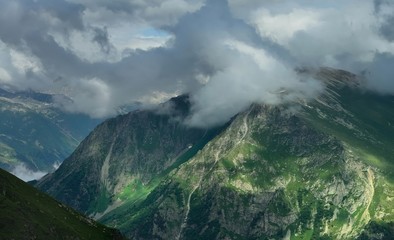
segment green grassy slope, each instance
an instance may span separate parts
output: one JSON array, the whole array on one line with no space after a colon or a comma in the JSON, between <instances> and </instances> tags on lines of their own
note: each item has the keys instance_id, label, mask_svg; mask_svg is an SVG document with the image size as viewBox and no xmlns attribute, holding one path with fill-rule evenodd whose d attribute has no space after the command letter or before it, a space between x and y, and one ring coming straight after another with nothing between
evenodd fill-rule
<instances>
[{"instance_id":1,"label":"green grassy slope","mask_svg":"<svg viewBox=\"0 0 394 240\"><path fill-rule=\"evenodd\" d=\"M117 230L106 227L87 218L79 214L75 211L56 201L44 193L37 190L33 187L1 169L0 171L0 239L98 239L124 239Z\"/></svg>"},{"instance_id":2,"label":"green grassy slope","mask_svg":"<svg viewBox=\"0 0 394 240\"><path fill-rule=\"evenodd\" d=\"M340 139L353 147L368 159L368 163L382 170L394 180L394 144L394 96L382 96L368 92L362 92L346 87L345 87L337 91L335 98L331 97L326 97L318 101L312 102L308 108L305 108L305 118L318 129L334 136Z\"/></svg>"}]
</instances>

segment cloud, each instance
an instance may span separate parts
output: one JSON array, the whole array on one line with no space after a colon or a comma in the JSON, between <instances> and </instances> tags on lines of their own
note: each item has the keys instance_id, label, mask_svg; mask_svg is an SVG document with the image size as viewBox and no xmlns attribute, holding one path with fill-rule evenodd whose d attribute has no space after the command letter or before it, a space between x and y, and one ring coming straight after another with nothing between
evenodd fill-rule
<instances>
[{"instance_id":1,"label":"cloud","mask_svg":"<svg viewBox=\"0 0 394 240\"><path fill-rule=\"evenodd\" d=\"M101 48L102 51L108 54L111 48L111 45L109 41L109 39L108 32L106 27L102 28L97 28L97 27L93 29L94 33L93 42L94 42L98 43Z\"/></svg>"},{"instance_id":2,"label":"cloud","mask_svg":"<svg viewBox=\"0 0 394 240\"><path fill-rule=\"evenodd\" d=\"M169 51L160 47L170 39L170 34L154 34L164 32L147 25L151 20L146 19L135 24L127 22L139 18L141 14L145 16L162 9L174 20L182 15L199 7L194 3L189 5L184 1L175 1L163 3L156 1L148 3L138 1L132 2L120 2L116 4L103 4L97 7L96 2L85 1L86 5L64 1L54 4L49 1L26 2L22 1L0 2L4 20L0 32L0 44L7 46L2 49L5 60L10 66L7 70L13 81L4 75L1 81L20 89L31 88L35 90L56 92L60 92L69 96L73 101L62 102L58 105L64 106L66 110L77 112L84 112L95 117L101 117L115 114L117 107L142 99L147 99L149 95L153 95L158 92L174 92L185 76L186 69L177 69L176 64L183 60L181 56L177 62L171 62L171 58L176 58L174 51ZM110 27L99 25L89 21L93 12L109 11L108 18L113 17ZM139 47L132 43L145 38L151 38ZM119 18L114 16L119 12L126 15ZM136 11L132 6L138 6L143 13ZM157 49L150 52L141 51L140 49ZM84 12L89 12L91 16L85 17ZM146 34L146 29L154 29ZM170 22L165 23L161 23L167 26ZM107 23L104 18L101 22ZM111 34L117 34L113 38Z\"/></svg>"},{"instance_id":3,"label":"cloud","mask_svg":"<svg viewBox=\"0 0 394 240\"><path fill-rule=\"evenodd\" d=\"M12 174L16 176L22 180L26 182L39 179L48 173L46 172L38 171L34 171L29 169L23 164L18 164L11 172Z\"/></svg>"},{"instance_id":4,"label":"cloud","mask_svg":"<svg viewBox=\"0 0 394 240\"><path fill-rule=\"evenodd\" d=\"M11 81L11 77L9 73L3 68L0 68L0 82L7 83L9 83Z\"/></svg>"},{"instance_id":5,"label":"cloud","mask_svg":"<svg viewBox=\"0 0 394 240\"><path fill-rule=\"evenodd\" d=\"M377 53L374 57L374 59L371 63L365 64L365 70L362 74L368 79L367 84L368 89L374 90L381 93L386 94L393 94L394 84L394 55L387 53Z\"/></svg>"},{"instance_id":6,"label":"cloud","mask_svg":"<svg viewBox=\"0 0 394 240\"><path fill-rule=\"evenodd\" d=\"M65 94L70 98L57 98L59 105L70 112L83 112L95 117L111 116L117 113L117 108L136 102L151 103L162 101L176 94L191 93L192 114L187 120L188 124L201 127L216 125L226 121L253 102L272 104L279 104L302 98L313 98L325 88L316 80L299 76L293 70L298 67L329 67L340 68L364 75L367 79L366 88L386 94L394 94L393 74L391 66L394 58L394 32L391 27L394 19L394 4L387 0L356 0L330 1L302 0L298 1L282 0L278 1L238 0L165 0L127 0L110 1L96 0L64 0L12 1L0 0L0 84L20 89L31 89Z\"/></svg>"},{"instance_id":7,"label":"cloud","mask_svg":"<svg viewBox=\"0 0 394 240\"><path fill-rule=\"evenodd\" d=\"M357 73L374 71L382 56L392 56L394 52L393 43L390 39L394 5L385 1L362 1L347 0L343 1L332 1L328 4L321 1L300 1L295 4L288 3L280 6L271 6L276 4L270 1L261 9L255 10L249 19L255 26L262 37L267 37L288 51L297 64L301 66L325 66L344 69ZM380 74L376 73L371 75L379 78L369 78L370 81L383 84L388 81ZM387 92L394 93L394 89L392 88Z\"/></svg>"},{"instance_id":8,"label":"cloud","mask_svg":"<svg viewBox=\"0 0 394 240\"><path fill-rule=\"evenodd\" d=\"M138 0L119 0L115 1L97 0L70 0L68 1L77 4L81 4L87 7L88 18L92 18L96 21L112 22L115 19L126 17L128 20L135 21L157 27L173 25L177 23L180 17L187 13L195 12L197 10L202 6L204 1L200 0L168 0L164 1L160 0L148 0L144 1Z\"/></svg>"},{"instance_id":9,"label":"cloud","mask_svg":"<svg viewBox=\"0 0 394 240\"><path fill-rule=\"evenodd\" d=\"M193 108L192 106L193 114L187 124L194 126L201 127L218 125L229 120L233 116L239 112L246 109L251 103L262 103L275 105L300 99L311 98L315 96L323 90L322 84L313 79L302 78L296 74L293 67L282 63L263 49L256 48L239 41L228 41L228 54L238 57L231 60L225 68L213 76L209 82L192 96Z\"/></svg>"}]
</instances>

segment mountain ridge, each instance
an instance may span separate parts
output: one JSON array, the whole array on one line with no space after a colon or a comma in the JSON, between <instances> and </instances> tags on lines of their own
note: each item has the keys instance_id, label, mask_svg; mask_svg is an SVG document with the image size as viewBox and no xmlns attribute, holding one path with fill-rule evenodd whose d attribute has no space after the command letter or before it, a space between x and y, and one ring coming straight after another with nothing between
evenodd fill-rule
<instances>
[{"instance_id":1,"label":"mountain ridge","mask_svg":"<svg viewBox=\"0 0 394 240\"><path fill-rule=\"evenodd\" d=\"M101 120L91 118L81 114L76 114L66 113L57 108L53 101L53 95L34 92L33 91L21 92L11 92L4 90L0 90L0 166L10 172L17 173L20 166L27 172L41 172L41 173L53 171L62 161L67 156L74 150L79 143Z\"/></svg>"},{"instance_id":2,"label":"mountain ridge","mask_svg":"<svg viewBox=\"0 0 394 240\"><path fill-rule=\"evenodd\" d=\"M43 178L35 185L51 194L58 192L61 200L82 212L94 215L105 210L108 204L116 202L113 196L118 195L129 185L148 186L150 183L153 187L161 176L182 162L185 155L192 155L205 145L220 128L209 130L190 128L181 124L178 118L185 114L188 107L187 96L178 99L175 107L171 104L174 100L169 101L170 105L165 107L165 113L149 110L140 110L108 120L97 127L95 132L91 133L68 159L66 159L58 171ZM74 181L80 190L77 191L70 186L69 181ZM67 192L71 192L69 197L65 197ZM95 208L101 211L91 211ZM79 169L73 173L72 169ZM94 195L99 192L100 197ZM96 207L104 204L105 207ZM91 179L85 178L87 174ZM71 205L68 199L72 200ZM82 173L82 169L87 172ZM61 194L58 189L62 189ZM84 197L80 196L82 192Z\"/></svg>"},{"instance_id":3,"label":"mountain ridge","mask_svg":"<svg viewBox=\"0 0 394 240\"><path fill-rule=\"evenodd\" d=\"M123 188L113 194L103 207L92 209L76 206L78 210L95 215L103 223L119 228L127 236L133 239L259 239L263 238L312 239L351 239L376 234L377 226L390 226L394 220L393 204L394 186L392 179L393 160L390 149L394 129L387 124L394 121L392 100L392 96L381 96L362 90L362 83L356 75L331 69L324 69L320 72L304 73L312 74L328 82L325 93L313 100L302 100L278 106L255 104L245 111L237 115L219 131L215 132L197 151L187 156L178 164L161 173L152 171L148 180L142 177L130 179L120 178L118 182L124 181ZM100 151L99 142L108 139L112 143L105 146L105 153L89 160L90 164L95 164L101 159L96 176L116 165L112 154L116 154L115 145L129 148L137 143L108 137L97 129L97 138L79 150L97 147L92 153ZM126 128L131 136L142 129L143 139L151 139L150 130L155 117L151 115L132 127L130 123L109 121L116 126ZM62 190L57 192L53 176L39 182L37 186L64 201ZM76 152L66 163L79 162L85 158ZM101 175L100 182L113 181L113 176L109 170L108 175ZM129 113L130 118L140 119L146 112ZM63 169L62 174L74 174L76 168ZM181 153L190 144L185 142L176 152ZM145 161L139 167L152 167L152 163ZM134 171L135 167L126 163L123 168ZM171 121L164 121L162 126L172 125ZM381 227L382 231L390 232L390 227ZM108 166L104 165L108 156ZM374 108L365 108L368 104ZM55 174L60 175L59 169Z\"/></svg>"}]
</instances>

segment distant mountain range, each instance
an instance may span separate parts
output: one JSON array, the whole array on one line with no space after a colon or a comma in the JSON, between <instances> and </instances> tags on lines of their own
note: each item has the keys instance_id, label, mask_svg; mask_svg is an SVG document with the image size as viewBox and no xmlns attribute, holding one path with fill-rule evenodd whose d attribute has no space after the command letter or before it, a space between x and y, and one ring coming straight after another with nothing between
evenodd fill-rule
<instances>
[{"instance_id":1,"label":"distant mountain range","mask_svg":"<svg viewBox=\"0 0 394 240\"><path fill-rule=\"evenodd\" d=\"M48 172L52 171L69 155L97 124L101 122L101 119L93 119L85 115L79 114L66 113L58 108L54 102L54 95L39 93L31 91L17 92L13 92L0 89L0 167L5 169L27 180L32 177Z\"/></svg>"},{"instance_id":2,"label":"distant mountain range","mask_svg":"<svg viewBox=\"0 0 394 240\"><path fill-rule=\"evenodd\" d=\"M301 99L297 102L279 106L252 104L250 108L234 117L230 122L216 129L205 130L191 128L183 125L182 121L188 114L190 106L187 95L173 99L160 107L172 110L164 114L160 111L137 111L108 120L97 127L64 162L57 171L40 180L36 186L62 202L110 226L118 228L130 239L392 239L394 226L394 97L378 95L361 89L359 79L354 75L347 72L331 69L323 69L317 72L305 72L301 74L312 74L327 85L325 93L313 100L308 101Z\"/></svg>"}]
</instances>

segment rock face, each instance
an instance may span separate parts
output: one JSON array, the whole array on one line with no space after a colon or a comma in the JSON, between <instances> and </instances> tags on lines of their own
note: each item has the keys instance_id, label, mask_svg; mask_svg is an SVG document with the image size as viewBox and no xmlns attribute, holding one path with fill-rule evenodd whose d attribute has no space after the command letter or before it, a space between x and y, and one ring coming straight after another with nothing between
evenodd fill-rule
<instances>
[{"instance_id":1,"label":"rock face","mask_svg":"<svg viewBox=\"0 0 394 240\"><path fill-rule=\"evenodd\" d=\"M84 212L93 213L104 212L96 216L103 223L119 228L130 239L353 239L368 236L380 236L379 229L390 233L390 225L394 218L394 158L393 145L394 127L394 98L390 96L378 96L360 91L360 83L355 76L346 72L324 69L315 75L327 84L326 93L311 102L300 99L300 102L279 106L253 105L246 111L237 115L222 131L211 131L212 140L200 139L207 134L199 130L186 128L178 122L170 121L175 116L159 115L149 112L135 112L104 123L88 137L58 171L39 182L38 186L64 202ZM97 207L103 191L109 195L101 208ZM128 133L123 137L121 129ZM202 146L192 151L196 145Z\"/></svg>"},{"instance_id":2,"label":"rock face","mask_svg":"<svg viewBox=\"0 0 394 240\"><path fill-rule=\"evenodd\" d=\"M0 239L19 239L23 240L38 239L107 239L119 240L124 239L118 230L112 229L104 226L79 214L75 211L56 201L50 197L5 171L0 168Z\"/></svg>"},{"instance_id":3,"label":"rock face","mask_svg":"<svg viewBox=\"0 0 394 240\"><path fill-rule=\"evenodd\" d=\"M77 146L101 120L93 119L83 115L66 113L56 108L53 99L53 95L31 92L10 92L0 89L0 166L8 171L12 171L17 166L23 164L28 170L46 172L54 170L54 165L59 165Z\"/></svg>"},{"instance_id":4,"label":"rock face","mask_svg":"<svg viewBox=\"0 0 394 240\"><path fill-rule=\"evenodd\" d=\"M252 239L269 238L280 239L288 235L304 239L329 237L339 239L350 239L356 237L372 217L375 186L378 177L377 170L366 164L357 156L353 154L351 148L334 137L316 130L300 118L291 114L284 113L283 109L255 105L246 112L238 116L226 130L189 161L178 168L139 205L125 214L104 216L103 221L108 224L120 227L131 239L145 239L149 237L164 239L206 239L235 239L239 238ZM123 219L131 219L134 227L130 227L130 223L124 224ZM382 211L387 213L392 210L388 208Z\"/></svg>"},{"instance_id":5,"label":"rock face","mask_svg":"<svg viewBox=\"0 0 394 240\"><path fill-rule=\"evenodd\" d=\"M188 97L174 99L162 107L166 109L166 114L156 111L137 111L106 121L87 137L70 157L64 161L59 170L41 180L37 186L61 201L82 212L90 214L102 213L110 204L117 204L113 196L121 194L133 188L141 188L153 184L173 168L182 163L182 159L201 148L211 137L213 131L189 128L181 124L174 116L182 117L188 109ZM124 200L121 196L119 201Z\"/></svg>"}]
</instances>

